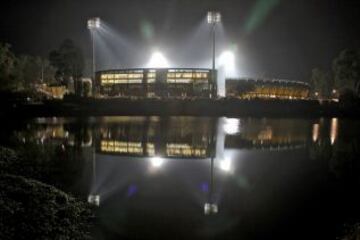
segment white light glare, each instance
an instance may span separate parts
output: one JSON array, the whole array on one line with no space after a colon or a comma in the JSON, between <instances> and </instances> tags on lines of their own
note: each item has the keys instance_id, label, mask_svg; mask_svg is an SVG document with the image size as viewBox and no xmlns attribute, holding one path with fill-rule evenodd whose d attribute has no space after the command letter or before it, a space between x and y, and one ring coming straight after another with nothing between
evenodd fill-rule
<instances>
[{"instance_id":1,"label":"white light glare","mask_svg":"<svg viewBox=\"0 0 360 240\"><path fill-rule=\"evenodd\" d=\"M211 24L220 23L221 21L221 14L219 12L209 11L207 16L207 20L209 24Z\"/></svg>"},{"instance_id":2,"label":"white light glare","mask_svg":"<svg viewBox=\"0 0 360 240\"><path fill-rule=\"evenodd\" d=\"M169 66L169 64L167 60L164 55L160 52L154 52L151 57L149 63L147 65L148 68L168 68Z\"/></svg>"},{"instance_id":3,"label":"white light glare","mask_svg":"<svg viewBox=\"0 0 360 240\"><path fill-rule=\"evenodd\" d=\"M89 195L88 198L88 203L95 206L99 206L100 204L100 195Z\"/></svg>"},{"instance_id":4,"label":"white light glare","mask_svg":"<svg viewBox=\"0 0 360 240\"><path fill-rule=\"evenodd\" d=\"M225 121L224 127L223 128L226 134L229 135L234 135L238 133L239 131L240 120L239 119L231 118L227 118Z\"/></svg>"},{"instance_id":5,"label":"white light glare","mask_svg":"<svg viewBox=\"0 0 360 240\"><path fill-rule=\"evenodd\" d=\"M219 57L218 61L219 67L222 67L225 71L225 76L228 77L232 77L236 74L235 67L235 54L231 51L224 51Z\"/></svg>"},{"instance_id":6,"label":"white light glare","mask_svg":"<svg viewBox=\"0 0 360 240\"><path fill-rule=\"evenodd\" d=\"M150 159L150 160L152 167L156 168L160 168L164 163L164 159L159 157L154 157Z\"/></svg>"},{"instance_id":7,"label":"white light glare","mask_svg":"<svg viewBox=\"0 0 360 240\"><path fill-rule=\"evenodd\" d=\"M217 204L211 203L205 203L204 208L204 214L206 215L210 215L217 214L218 212L218 208Z\"/></svg>"},{"instance_id":8,"label":"white light glare","mask_svg":"<svg viewBox=\"0 0 360 240\"><path fill-rule=\"evenodd\" d=\"M221 160L220 163L220 169L226 172L230 172L232 170L232 166L231 161L230 159L223 159L225 160Z\"/></svg>"},{"instance_id":9,"label":"white light glare","mask_svg":"<svg viewBox=\"0 0 360 240\"><path fill-rule=\"evenodd\" d=\"M100 28L100 19L99 17L96 17L92 18L87 21L87 25L88 29L91 29L89 30Z\"/></svg>"}]
</instances>

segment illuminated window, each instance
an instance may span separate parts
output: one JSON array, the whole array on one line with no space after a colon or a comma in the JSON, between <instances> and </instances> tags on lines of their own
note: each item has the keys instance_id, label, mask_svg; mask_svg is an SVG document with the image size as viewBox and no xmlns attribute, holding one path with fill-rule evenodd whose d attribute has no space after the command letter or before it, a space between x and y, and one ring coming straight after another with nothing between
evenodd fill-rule
<instances>
[{"instance_id":1,"label":"illuminated window","mask_svg":"<svg viewBox=\"0 0 360 240\"><path fill-rule=\"evenodd\" d=\"M192 79L178 79L177 78L176 83L191 83L192 81Z\"/></svg>"},{"instance_id":2,"label":"illuminated window","mask_svg":"<svg viewBox=\"0 0 360 240\"><path fill-rule=\"evenodd\" d=\"M152 78L156 78L156 73L154 72L149 73L147 75L148 79Z\"/></svg>"},{"instance_id":3,"label":"illuminated window","mask_svg":"<svg viewBox=\"0 0 360 240\"><path fill-rule=\"evenodd\" d=\"M130 78L129 83L135 84L133 83L142 83L142 79L131 79Z\"/></svg>"}]
</instances>

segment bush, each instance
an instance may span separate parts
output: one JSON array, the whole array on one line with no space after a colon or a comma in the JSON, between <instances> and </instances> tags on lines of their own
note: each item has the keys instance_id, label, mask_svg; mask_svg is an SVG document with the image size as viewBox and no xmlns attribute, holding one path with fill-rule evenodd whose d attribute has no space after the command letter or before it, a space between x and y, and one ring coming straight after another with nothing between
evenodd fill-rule
<instances>
[{"instance_id":1,"label":"bush","mask_svg":"<svg viewBox=\"0 0 360 240\"><path fill-rule=\"evenodd\" d=\"M5 174L9 168L13 163L17 161L17 155L13 150L5 148L0 146L0 174Z\"/></svg>"},{"instance_id":2,"label":"bush","mask_svg":"<svg viewBox=\"0 0 360 240\"><path fill-rule=\"evenodd\" d=\"M344 240L356 240L360 239L360 224L358 223L348 226L347 227L346 231L344 236L339 239Z\"/></svg>"},{"instance_id":3,"label":"bush","mask_svg":"<svg viewBox=\"0 0 360 240\"><path fill-rule=\"evenodd\" d=\"M78 200L52 186L42 183L38 181L29 179L29 177L34 177L38 179L44 178L47 172L43 168L44 163L36 163L40 159L25 160L17 155L13 150L2 147L0 147L0 240L13 239L90 239L89 230L92 225L93 216L91 207L86 203ZM31 156L38 157L36 154Z\"/></svg>"},{"instance_id":4,"label":"bush","mask_svg":"<svg viewBox=\"0 0 360 240\"><path fill-rule=\"evenodd\" d=\"M91 210L88 204L80 202L54 187L32 180L17 176L9 175L0 175L0 239L4 240L9 239L89 239L89 232L92 216Z\"/></svg>"}]
</instances>

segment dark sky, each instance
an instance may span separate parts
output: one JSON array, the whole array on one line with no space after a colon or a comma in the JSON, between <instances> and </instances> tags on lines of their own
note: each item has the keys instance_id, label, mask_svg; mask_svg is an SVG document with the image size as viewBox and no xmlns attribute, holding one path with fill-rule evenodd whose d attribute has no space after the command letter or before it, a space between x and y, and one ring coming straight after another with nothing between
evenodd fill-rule
<instances>
[{"instance_id":1,"label":"dark sky","mask_svg":"<svg viewBox=\"0 0 360 240\"><path fill-rule=\"evenodd\" d=\"M153 24L157 41L165 42L169 45L176 44L179 39L196 25L206 14L208 9L216 9L222 12L224 26L230 39L242 48L248 65L252 65L250 74L291 79L308 80L310 72L313 67L330 67L331 62L341 49L348 48L360 47L360 0L104 0L100 1L68 0L13 0L2 3L0 18L0 41L7 42L13 46L13 50L19 54L29 54L46 56L49 51L57 47L63 39L70 38L83 48L88 57L89 34L86 28L86 20L93 16L99 16L120 32L130 36L134 39L141 39L140 26L142 21L146 20ZM256 25L249 30L251 19L259 20Z\"/></svg>"}]
</instances>

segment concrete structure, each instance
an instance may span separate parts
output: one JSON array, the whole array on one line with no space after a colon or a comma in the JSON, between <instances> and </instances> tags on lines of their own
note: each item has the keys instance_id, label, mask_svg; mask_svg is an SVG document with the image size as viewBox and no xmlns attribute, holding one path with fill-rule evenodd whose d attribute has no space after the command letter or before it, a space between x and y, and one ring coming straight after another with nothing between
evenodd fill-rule
<instances>
[{"instance_id":1,"label":"concrete structure","mask_svg":"<svg viewBox=\"0 0 360 240\"><path fill-rule=\"evenodd\" d=\"M284 80L272 79L246 79L240 78L238 79L226 79L226 97L245 99L261 98L266 99L272 98L277 99L308 99L310 92L310 88L309 84L303 82L297 81Z\"/></svg>"},{"instance_id":2,"label":"concrete structure","mask_svg":"<svg viewBox=\"0 0 360 240\"><path fill-rule=\"evenodd\" d=\"M155 98L215 98L217 95L217 86L215 77L217 73L209 69L189 68L162 68L160 69L120 69L100 71L96 72L96 83L97 95L101 97Z\"/></svg>"}]
</instances>

